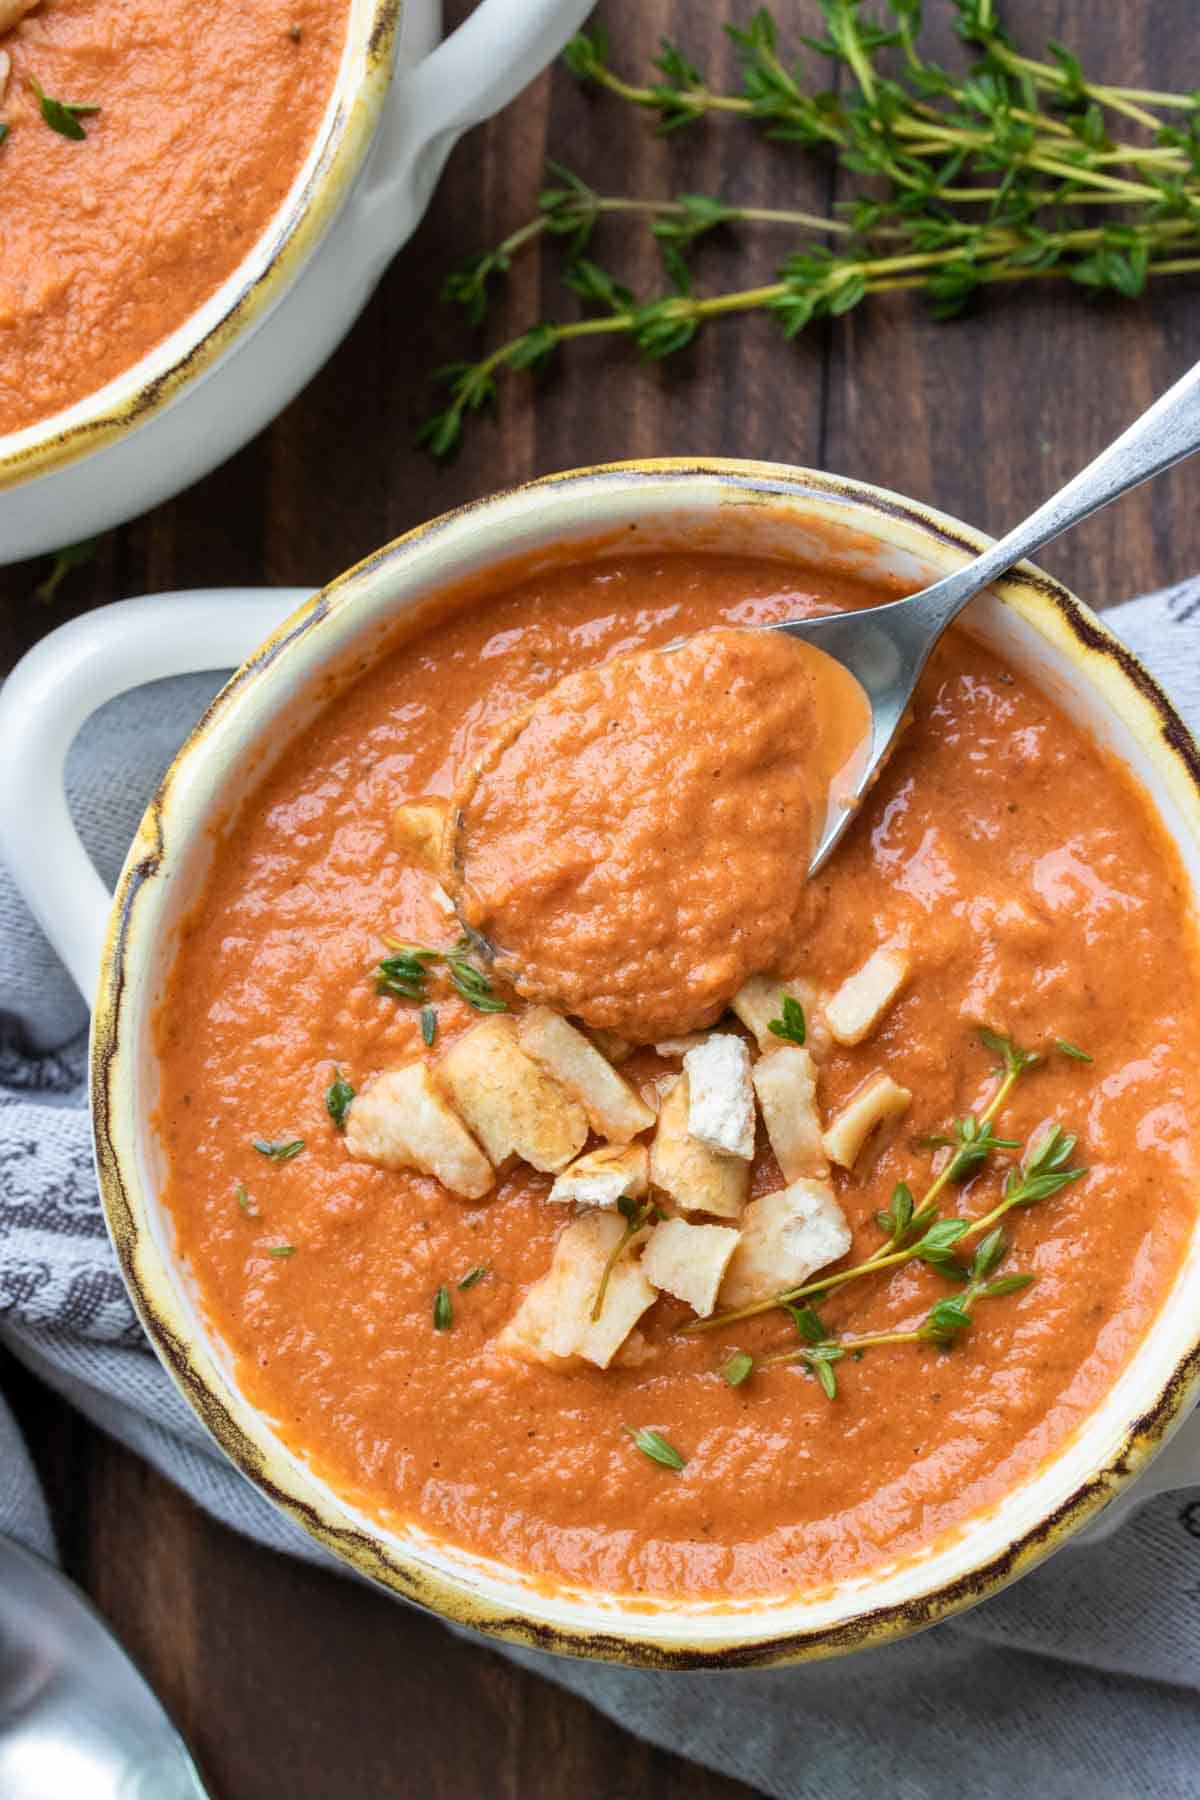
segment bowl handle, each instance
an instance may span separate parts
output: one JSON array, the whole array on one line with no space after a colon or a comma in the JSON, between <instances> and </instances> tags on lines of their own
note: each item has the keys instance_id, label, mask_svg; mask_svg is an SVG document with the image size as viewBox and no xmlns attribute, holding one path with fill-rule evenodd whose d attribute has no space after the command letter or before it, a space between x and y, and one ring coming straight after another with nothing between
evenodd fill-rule
<instances>
[{"instance_id":1,"label":"bowl handle","mask_svg":"<svg viewBox=\"0 0 1200 1800\"><path fill-rule=\"evenodd\" d=\"M111 900L76 831L67 803L63 779L68 749L85 720L106 701L127 690L167 676L238 666L314 589L201 589L134 598L103 607L62 625L29 651L0 690L0 853L26 903L90 1006L94 997Z\"/></svg>"},{"instance_id":2,"label":"bowl handle","mask_svg":"<svg viewBox=\"0 0 1200 1800\"><path fill-rule=\"evenodd\" d=\"M506 106L559 53L590 11L594 0L481 0L469 17L415 66L398 76L389 99L370 171L354 202L364 226L363 240L379 269L409 236L426 207L452 147L464 132Z\"/></svg>"}]
</instances>

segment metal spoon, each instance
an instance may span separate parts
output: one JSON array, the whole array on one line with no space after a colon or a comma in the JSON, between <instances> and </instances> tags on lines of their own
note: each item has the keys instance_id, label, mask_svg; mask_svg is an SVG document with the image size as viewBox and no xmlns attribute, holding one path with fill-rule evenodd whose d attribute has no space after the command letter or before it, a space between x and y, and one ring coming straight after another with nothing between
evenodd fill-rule
<instances>
[{"instance_id":1,"label":"metal spoon","mask_svg":"<svg viewBox=\"0 0 1200 1800\"><path fill-rule=\"evenodd\" d=\"M0 1537L0 1793L4 1800L172 1800L210 1800L186 1746L147 1684L83 1596L53 1567L6 1537Z\"/></svg>"},{"instance_id":2,"label":"metal spoon","mask_svg":"<svg viewBox=\"0 0 1200 1800\"><path fill-rule=\"evenodd\" d=\"M1200 449L1200 364L1196 365L1089 465L1026 520L962 568L912 596L871 609L769 626L810 644L843 663L863 686L871 707L872 725L861 773L851 784L848 804L832 809L810 862L810 875L821 868L853 819L856 801L868 790L893 747L925 662L946 628L976 594L1049 541L1142 482Z\"/></svg>"}]
</instances>

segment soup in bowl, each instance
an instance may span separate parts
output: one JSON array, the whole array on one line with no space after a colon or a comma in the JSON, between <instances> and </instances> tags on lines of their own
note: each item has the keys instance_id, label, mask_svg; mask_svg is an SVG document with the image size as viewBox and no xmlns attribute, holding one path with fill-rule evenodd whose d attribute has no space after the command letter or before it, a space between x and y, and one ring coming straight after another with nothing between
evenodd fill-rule
<instances>
[{"instance_id":1,"label":"soup in bowl","mask_svg":"<svg viewBox=\"0 0 1200 1800\"><path fill-rule=\"evenodd\" d=\"M0 360L0 439L72 407L122 373L186 321L229 277L278 213L315 141L334 87L349 31L350 1L301 0L213 9L201 20L191 0L19 1L21 13L1 40L7 64L1 108L7 129L0 178L4 194L5 246L0 303L5 355Z\"/></svg>"},{"instance_id":2,"label":"soup in bowl","mask_svg":"<svg viewBox=\"0 0 1200 1800\"><path fill-rule=\"evenodd\" d=\"M634 465L547 479L436 522L379 553L302 609L236 674L179 757L141 828L118 890L95 1015L93 1089L103 1202L135 1304L180 1387L248 1476L340 1556L399 1592L487 1630L575 1653L667 1666L763 1664L883 1642L983 1597L1055 1548L1146 1464L1194 1397L1200 1245L1194 1160L1200 815L1195 749L1159 691L1089 613L1047 577L1023 568L973 606L928 667L905 736L829 864L807 884L804 833L796 827L794 915L767 952L757 925L760 829L743 829L755 779L787 771L788 669L771 664L766 687L728 643L748 627L895 596L952 567L982 540L885 492L809 472L721 463ZM587 953L655 972L643 1017L626 978L618 1032L599 979L530 993L476 932L453 849L457 811L480 770L512 779L492 823L530 808L545 844L487 866L490 919L620 914L620 932L585 934ZM620 702L620 667L694 633L726 645L696 664L709 699L668 656L685 726L659 791L663 834L676 846L643 898L605 875L633 808L652 804L639 722L655 716L658 756L670 716ZM514 721L574 707L596 669L612 715L509 766ZM710 913L695 900L709 851L722 861ZM682 917L695 953L655 965ZM562 780L567 744L602 743ZM558 856L548 804L569 793Z\"/></svg>"},{"instance_id":3,"label":"soup in bowl","mask_svg":"<svg viewBox=\"0 0 1200 1800\"><path fill-rule=\"evenodd\" d=\"M236 6L181 0L1 0L0 14L0 560L15 560L62 545L66 518L75 539L100 531L182 489L242 445L300 389L348 329L393 255L415 228L457 137L511 99L553 57L587 10L585 0L483 0L461 27L439 44L439 8L422 0L243 0Z\"/></svg>"}]
</instances>

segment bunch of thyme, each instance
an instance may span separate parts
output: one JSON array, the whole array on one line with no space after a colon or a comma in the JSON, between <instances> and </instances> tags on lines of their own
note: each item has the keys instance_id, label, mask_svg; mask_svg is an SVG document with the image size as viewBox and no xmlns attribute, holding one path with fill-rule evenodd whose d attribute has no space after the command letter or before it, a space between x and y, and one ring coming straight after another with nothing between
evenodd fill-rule
<instances>
[{"instance_id":1,"label":"bunch of thyme","mask_svg":"<svg viewBox=\"0 0 1200 1800\"><path fill-rule=\"evenodd\" d=\"M532 242L549 237L563 249L562 284L583 303L584 316L539 321L482 356L439 370L449 401L424 424L418 439L440 458L457 450L467 418L495 404L500 373L538 370L572 339L619 334L652 362L677 354L709 323L725 315L765 309L790 339L814 320L841 316L873 294L920 289L940 320L951 318L987 287L1055 278L1132 299L1153 279L1200 269L1200 93L1155 92L1095 82L1071 52L1054 43L1040 59L1019 52L998 18L996 0L948 0L970 60L952 72L919 48L922 0L880 0L882 22L863 17L863 0L819 0L825 35L799 39L811 59L803 66L781 47L776 23L765 8L728 33L736 54L740 85L730 93L714 88L677 45L663 41L651 81L639 85L616 72L600 30L578 34L564 55L568 68L590 88L655 116L661 133L685 130L703 120L740 121L768 136L833 159L861 189L827 218L796 210L738 207L708 194L655 198L603 194L557 163L533 218L449 278L443 291L477 327L485 318L493 285ZM718 294L696 290L693 251L714 229L745 226L795 229L802 238L763 282ZM616 214L647 223L663 254L662 291L638 297L592 254L598 222Z\"/></svg>"}]
</instances>

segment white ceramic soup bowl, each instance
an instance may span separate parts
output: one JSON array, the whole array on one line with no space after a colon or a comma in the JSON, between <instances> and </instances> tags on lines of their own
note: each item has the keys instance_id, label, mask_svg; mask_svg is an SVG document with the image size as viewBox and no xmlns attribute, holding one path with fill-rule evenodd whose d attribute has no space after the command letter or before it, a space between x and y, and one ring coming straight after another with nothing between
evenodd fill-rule
<instances>
[{"instance_id":1,"label":"white ceramic soup bowl","mask_svg":"<svg viewBox=\"0 0 1200 1800\"><path fill-rule=\"evenodd\" d=\"M499 1560L468 1553L418 1527L387 1528L339 1495L240 1393L229 1356L203 1315L162 1205L163 1153L151 1127L158 1083L150 1020L170 972L179 924L197 897L220 835L235 828L238 804L341 685L385 648L424 599L509 561L578 544L652 548L691 545L793 558L922 582L948 572L987 541L969 528L879 489L813 472L744 462L626 464L543 479L438 519L392 544L295 609L240 667L183 747L144 818L111 904L72 831L60 783L67 742L89 710L113 693L155 676L236 662L298 596L197 594L127 602L69 625L31 653L0 696L0 764L9 776L0 805L0 845L46 931L95 1005L91 1067L96 1156L105 1213L133 1302L167 1369L220 1444L251 1481L339 1557L401 1595L490 1633L567 1652L654 1666L764 1665L869 1646L922 1627L995 1591L1058 1547L1140 1474L1183 1420L1200 1383L1200 1210L1185 1258L1154 1329L1083 1427L1001 1501L922 1549L826 1589L727 1603L647 1600L536 1581ZM1192 888L1200 896L1200 756L1163 694L1100 622L1058 584L1026 565L972 605L969 627L1036 682L1133 771L1181 852ZM1200 1454L1185 1432L1138 1491L1200 1479Z\"/></svg>"},{"instance_id":2,"label":"white ceramic soup bowl","mask_svg":"<svg viewBox=\"0 0 1200 1800\"><path fill-rule=\"evenodd\" d=\"M592 0L484 0L452 35L440 42L441 0L350 0L349 25L340 68L318 133L289 194L248 256L203 306L131 368L69 408L0 439L0 564L30 557L107 529L184 489L240 448L291 400L345 336L390 261L416 228L454 144L465 130L503 108L558 53L590 9Z\"/></svg>"}]
</instances>

